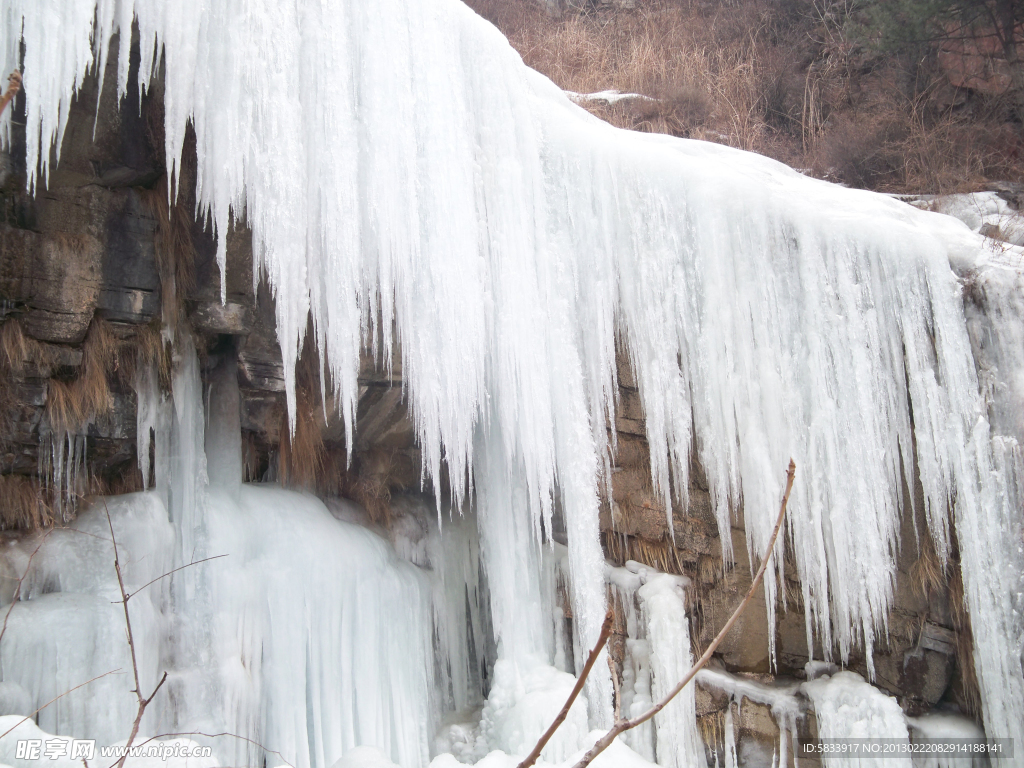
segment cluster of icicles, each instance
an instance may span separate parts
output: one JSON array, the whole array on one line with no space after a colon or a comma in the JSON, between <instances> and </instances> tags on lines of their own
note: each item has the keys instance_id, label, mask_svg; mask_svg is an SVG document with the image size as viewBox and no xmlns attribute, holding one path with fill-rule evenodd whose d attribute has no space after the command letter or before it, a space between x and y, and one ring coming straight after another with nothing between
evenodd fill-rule
<instances>
[{"instance_id":1,"label":"cluster of icicles","mask_svg":"<svg viewBox=\"0 0 1024 768\"><path fill-rule=\"evenodd\" d=\"M235 216L252 228L255 279L265 276L274 292L290 411L294 412L294 369L309 317L350 442L354 427L360 350L370 345L386 366L397 348L429 487L439 496L443 465L455 510L475 501L495 639L502 659L521 660L543 651L547 641L529 616L539 603L540 575L523 572L557 508L566 525L576 662L595 638L605 611L604 563L598 535L599 490L610 480L608 426L615 418L617 344L635 371L646 416L654 485L668 508L686 501L691 450L704 466L724 545L741 504L751 557L764 558L790 456L799 467L785 532L764 585L772 624L786 547L790 547L803 594L809 643L843 659L859 644L869 657L893 598L904 477L919 471L929 531L940 559L948 558L955 525L969 611L977 628L975 660L989 733L1016 734L1024 718L1018 601L1019 551L1008 531L1019 530L1016 441L991 436L951 261L972 259L979 241L961 225L883 197L814 181L761 157L714 145L622 132L586 115L547 80L528 69L499 33L456 0L303 0L283 5L275 0L1 0L0 63L13 70L23 43L29 165L44 184L78 84L116 54L119 92L163 78L167 168L175 174L188 121L196 132L199 213L210 218L221 245ZM587 684L590 724L609 724L610 677L598 672ZM182 552L203 523L192 477L170 491L185 498ZM138 84L127 80L133 23L142 55Z\"/></svg>"}]
</instances>

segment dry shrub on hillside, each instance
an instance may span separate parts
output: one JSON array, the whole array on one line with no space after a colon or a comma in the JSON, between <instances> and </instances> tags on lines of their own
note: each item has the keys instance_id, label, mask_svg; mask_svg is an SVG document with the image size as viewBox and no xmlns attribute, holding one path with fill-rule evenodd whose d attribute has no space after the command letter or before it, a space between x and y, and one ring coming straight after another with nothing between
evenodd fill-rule
<instances>
[{"instance_id":1,"label":"dry shrub on hillside","mask_svg":"<svg viewBox=\"0 0 1024 768\"><path fill-rule=\"evenodd\" d=\"M763 125L791 111L786 102L787 62L771 52L771 42L779 37L772 3L764 1L719 8L712 13L699 5L662 2L647 2L631 12L572 14L554 20L538 5L526 0L475 0L474 7L506 33L527 64L552 78L561 88L583 94L610 89L647 96L653 100L632 100L611 106L594 104L594 112L620 127L726 141L747 148L757 148L762 140Z\"/></svg>"},{"instance_id":2,"label":"dry shrub on hillside","mask_svg":"<svg viewBox=\"0 0 1024 768\"><path fill-rule=\"evenodd\" d=\"M639 0L635 9L618 9L590 4L555 17L534 0L468 0L475 9L503 31L527 63L570 92L591 93L612 89L649 96L610 104L591 100L583 105L599 117L623 128L715 141L758 152L847 185L892 191L943 192L974 190L988 179L1015 179L1024 175L1024 146L1019 125L1008 121L1008 107L997 99L953 92L930 59L869 54L849 32L858 5L848 0L734 0L727 2L688 0Z\"/></svg>"}]
</instances>

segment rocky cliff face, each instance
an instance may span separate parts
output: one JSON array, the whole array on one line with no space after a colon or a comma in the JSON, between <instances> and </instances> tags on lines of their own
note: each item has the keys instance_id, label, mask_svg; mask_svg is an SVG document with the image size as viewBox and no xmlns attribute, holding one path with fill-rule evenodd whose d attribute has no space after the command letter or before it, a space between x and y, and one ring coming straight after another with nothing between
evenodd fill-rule
<instances>
[{"instance_id":1,"label":"rocky cliff face","mask_svg":"<svg viewBox=\"0 0 1024 768\"><path fill-rule=\"evenodd\" d=\"M115 102L115 62L109 63L102 92L96 78L85 83L69 118L61 159L44 188L33 195L25 191L23 116L16 112L13 146L3 158L0 237L0 291L3 430L0 434L0 523L9 533L66 519L92 494L131 491L146 484L138 468L134 376L141 360L155 360L167 371L167 332L193 333L207 375L222 363L238 367L245 477L309 486L323 494L344 495L360 500L378 520L386 520L391 492L418 489L419 459L403 398L400 363L383 374L370 355L363 360L356 440L351 460L345 455L342 420L320 401L319 366L309 349L299 367L299 415L292 434L286 423L283 372L274 323L273 298L264 281L253 274L249 232L240 226L229 234L226 300L223 304L213 239L194 217L193 181L186 155L176 203L168 207L168 178L163 164L162 101L158 83L142 98L130 91L120 110ZM617 451L600 524L607 558L619 565L630 559L690 578L696 644L705 647L751 584L741 508L734 510L732 557L726 562L701 467L693 467L688 505L667 511L650 487L650 457L638 390L627 362L619 361L620 406L615 425ZM968 627L956 565L942 573L925 531L915 467L905 467L903 545L887 643L873 655L877 683L914 715L944 702L977 713ZM799 589L788 583L777 629L778 668L772 668L763 592L732 631L718 654L718 666L756 681L802 676L809 658ZM736 710L741 743L768 745L778 738L778 728L764 703L750 702ZM698 712L706 733L718 733L731 699L710 687L698 693ZM966 301L977 339L984 338L986 303L985 285L976 282ZM855 656L851 668L867 676L867 660ZM624 631L611 644L621 664Z\"/></svg>"},{"instance_id":2,"label":"rocky cliff face","mask_svg":"<svg viewBox=\"0 0 1024 768\"><path fill-rule=\"evenodd\" d=\"M119 109L116 102L116 62L108 64L102 91L95 77L84 84L69 117L59 165L35 196L26 191L23 118L16 105L11 152L4 154L0 190L4 219L0 229L0 306L3 330L4 419L0 468L7 488L29 482L38 489L44 506L37 521L53 515L53 486L61 481L49 477L55 436L85 438L86 449L72 494L131 490L142 485L136 454L135 364L144 356L163 357L170 353L160 338L161 330L179 324L194 335L207 371L226 357L237 358L248 479L274 478L282 473L303 484L323 477L289 458L300 450L319 465L330 460L345 476L348 491L369 501L390 487L416 486L418 465L404 416L399 369L381 375L368 357L361 378L360 425L353 465L346 474L340 421L320 406L317 366L311 362L303 367L303 408L296 436L289 442L285 420L283 370L277 342L272 297L264 281L253 281L250 234L243 227L229 233L226 303L221 303L215 244L201 222L194 220L194 182L187 156L175 205L168 207L168 182L163 160L163 105L159 82L141 97L131 90ZM108 390L96 404L87 402L85 366L92 339L102 336L106 347L101 362ZM24 505L3 501L3 527L18 528L29 522L20 518ZM68 394L73 401L70 422L60 417L56 394ZM286 443L307 440L281 450L282 434Z\"/></svg>"}]
</instances>

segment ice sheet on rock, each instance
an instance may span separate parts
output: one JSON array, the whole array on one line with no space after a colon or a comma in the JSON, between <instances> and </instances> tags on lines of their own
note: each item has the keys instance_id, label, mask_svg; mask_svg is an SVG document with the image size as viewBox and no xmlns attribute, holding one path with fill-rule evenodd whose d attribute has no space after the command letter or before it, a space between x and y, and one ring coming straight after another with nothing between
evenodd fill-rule
<instances>
[{"instance_id":1,"label":"ice sheet on rock","mask_svg":"<svg viewBox=\"0 0 1024 768\"><path fill-rule=\"evenodd\" d=\"M823 677L801 684L801 691L809 697L814 707L818 725L819 739L895 739L909 742L907 722L897 700L864 681L862 677L853 672L843 671L829 677ZM857 768L863 764L861 758L847 755L823 757L825 768ZM903 754L890 756L886 763L894 768L913 768L909 750Z\"/></svg>"},{"instance_id":2,"label":"ice sheet on rock","mask_svg":"<svg viewBox=\"0 0 1024 768\"><path fill-rule=\"evenodd\" d=\"M568 97L577 104L584 104L588 102L595 102L611 106L622 101L635 100L639 100L654 101L655 99L641 94L633 93L624 93L614 89L596 92L583 94L570 91L565 92Z\"/></svg>"},{"instance_id":3,"label":"ice sheet on rock","mask_svg":"<svg viewBox=\"0 0 1024 768\"><path fill-rule=\"evenodd\" d=\"M576 682L575 678L546 664L544 657L538 657L531 662L528 658L517 661L500 660L495 664L491 691L481 715L480 742L475 758L479 759L494 749L522 759L528 754L563 706ZM576 751L588 733L586 700L582 696L575 701L566 718L542 752L545 761L561 763Z\"/></svg>"},{"instance_id":4,"label":"ice sheet on rock","mask_svg":"<svg viewBox=\"0 0 1024 768\"><path fill-rule=\"evenodd\" d=\"M443 709L463 713L482 705L486 692L486 677L495 660L496 650L493 642L486 582L481 581L480 550L475 511L470 508L443 514L439 525L435 504L421 497L395 495L391 501L391 524L388 533L398 556L424 569L430 581L437 677Z\"/></svg>"},{"instance_id":5,"label":"ice sheet on rock","mask_svg":"<svg viewBox=\"0 0 1024 768\"><path fill-rule=\"evenodd\" d=\"M142 728L151 733L194 731L240 734L287 756L293 765L329 765L353 746L374 745L391 753L405 767L425 766L438 703L432 698L429 587L416 568L397 559L387 542L364 528L336 520L316 498L274 488L243 486L234 491L211 489L205 501L205 547L226 557L181 571L132 597L130 609L143 689L151 691L162 668L170 673L166 688L147 711ZM32 710L75 685L114 669L121 670L63 698L60 705L40 712L40 724L51 732L87 736L108 745L126 738L136 711L125 633L108 534L102 505L95 505L69 529L52 532L34 561L22 601L14 606L0 652L3 677L32 693ZM158 496L152 492L108 500L129 592L170 570L176 548L174 531ZM221 739L212 746L232 764L259 762L262 758L241 739ZM171 616L162 612L175 591L186 587L196 596ZM391 613L403 619L397 633Z\"/></svg>"},{"instance_id":6,"label":"ice sheet on rock","mask_svg":"<svg viewBox=\"0 0 1024 768\"><path fill-rule=\"evenodd\" d=\"M786 765L790 755L797 755L797 721L805 715L805 707L797 695L800 684L780 681L770 684L763 683L732 674L720 669L713 669L705 667L696 674L696 682L705 688L711 688L730 694L730 703L728 715L730 729L732 721L731 709L733 701L741 708L744 698L769 706L773 718L780 731L779 741L775 753L778 765ZM726 743L726 757L735 763L735 733L731 747ZM810 662L814 671L824 673L822 663ZM835 665L827 665L830 674L836 671Z\"/></svg>"},{"instance_id":7,"label":"ice sheet on rock","mask_svg":"<svg viewBox=\"0 0 1024 768\"><path fill-rule=\"evenodd\" d=\"M985 739L984 731L971 720L961 715L942 713L930 713L916 717L907 717L911 740L915 742L924 739ZM949 754L928 754L922 753L914 756L914 768L983 768L991 763L985 755L972 758L957 757Z\"/></svg>"},{"instance_id":8,"label":"ice sheet on rock","mask_svg":"<svg viewBox=\"0 0 1024 768\"><path fill-rule=\"evenodd\" d=\"M1013 258L995 259L973 271L969 279L965 300L967 325L979 373L980 384L988 406L989 419L994 433L1010 437L1024 445L1024 410L1019 406L1024 400L1024 251Z\"/></svg>"},{"instance_id":9,"label":"ice sheet on rock","mask_svg":"<svg viewBox=\"0 0 1024 768\"><path fill-rule=\"evenodd\" d=\"M645 584L638 590L650 645L650 657L653 676L652 696L655 701L661 701L689 671L693 662L684 590L688 580L682 577L662 574L648 577ZM655 718L657 763L665 768L687 768L700 765L704 756L696 725L695 690L694 685L687 685Z\"/></svg>"},{"instance_id":10,"label":"ice sheet on rock","mask_svg":"<svg viewBox=\"0 0 1024 768\"><path fill-rule=\"evenodd\" d=\"M0 672L4 681L18 685L30 694L31 711L92 678L104 676L60 699L60 706L49 706L38 714L38 724L49 733L85 735L107 745L126 738L137 710L123 610L114 567L114 556L106 514L108 509L115 534L126 588L131 593L170 570L174 534L161 501L152 493L114 497L93 505L68 528L54 530L46 536L24 581L20 601L14 605L0 651ZM129 603L142 688L152 690L159 676L161 641L166 626L162 606L168 584L160 581L135 595ZM18 543L23 555L14 566L21 576L28 556L39 543L40 537L30 537ZM154 714L148 711L142 727L156 726ZM11 559L12 552L4 552L5 559Z\"/></svg>"},{"instance_id":11,"label":"ice sheet on rock","mask_svg":"<svg viewBox=\"0 0 1024 768\"><path fill-rule=\"evenodd\" d=\"M0 686L0 716L20 714L27 715L35 709L31 704L32 698L30 693L18 683L11 681L1 681Z\"/></svg>"},{"instance_id":12,"label":"ice sheet on rock","mask_svg":"<svg viewBox=\"0 0 1024 768\"><path fill-rule=\"evenodd\" d=\"M26 720L25 716L15 715L0 716L0 734L11 731L0 739L0 764L6 765L12 768L37 768L44 760L47 765L53 768L78 768L82 763L78 760L74 760L66 756L60 756L52 760L48 758L38 759L17 759L17 744L19 740L44 740L54 735L42 729L30 718Z\"/></svg>"},{"instance_id":13,"label":"ice sheet on rock","mask_svg":"<svg viewBox=\"0 0 1024 768\"><path fill-rule=\"evenodd\" d=\"M206 406L204 410L208 426L205 432L205 452L207 460L207 472L210 484L236 491L243 479L242 472L241 432L240 417L241 407L238 383L237 361L232 354L222 360L210 374Z\"/></svg>"},{"instance_id":14,"label":"ice sheet on rock","mask_svg":"<svg viewBox=\"0 0 1024 768\"><path fill-rule=\"evenodd\" d=\"M97 502L70 527L49 533L32 564L20 602L14 606L0 652L2 678L30 691L33 709L75 685L114 669L121 670L65 697L39 714L40 725L56 733L87 736L109 745L127 737L136 710L127 647L106 514L109 508L131 601L132 626L143 690L152 690L162 669L168 672L168 683L147 710L142 726L147 733L230 733L243 737L213 739L210 744L233 765L262 763L264 745L298 767L330 765L355 746L377 746L407 768L425 765L440 703L433 696L429 584L415 566L399 560L386 540L360 526L339 521L314 497L273 487L205 484L204 435L214 451L229 450L238 422L213 414L206 430L195 352L187 348L176 364L170 457L156 458L168 462L170 515L155 491ZM40 537L29 537L4 550L5 571L23 567ZM230 394L231 378L215 383L212 401ZM175 565L186 565L209 555L225 556L187 567L161 580Z\"/></svg>"},{"instance_id":15,"label":"ice sheet on rock","mask_svg":"<svg viewBox=\"0 0 1024 768\"><path fill-rule=\"evenodd\" d=\"M160 391L159 378L155 363L151 362L138 367L134 384L137 402L136 415L136 452L144 489L148 489L151 481L151 469L154 476L152 480L166 505L168 501L168 490L167 463L169 459L170 422L172 406L165 394Z\"/></svg>"},{"instance_id":16,"label":"ice sheet on rock","mask_svg":"<svg viewBox=\"0 0 1024 768\"><path fill-rule=\"evenodd\" d=\"M994 237L1017 246L1024 245L1024 217L995 191L933 196L922 196L912 199L911 204L954 217L965 223L973 231L989 237Z\"/></svg>"},{"instance_id":17,"label":"ice sheet on rock","mask_svg":"<svg viewBox=\"0 0 1024 768\"><path fill-rule=\"evenodd\" d=\"M622 717L638 717L663 697L687 674L693 662L684 593L690 579L661 573L634 561L628 561L623 568L607 567L606 574L616 605L625 619L627 634L620 705ZM622 735L623 742L645 758L666 767L700 765L704 760L702 745L696 728L695 689L691 684L685 688L653 719Z\"/></svg>"}]
</instances>

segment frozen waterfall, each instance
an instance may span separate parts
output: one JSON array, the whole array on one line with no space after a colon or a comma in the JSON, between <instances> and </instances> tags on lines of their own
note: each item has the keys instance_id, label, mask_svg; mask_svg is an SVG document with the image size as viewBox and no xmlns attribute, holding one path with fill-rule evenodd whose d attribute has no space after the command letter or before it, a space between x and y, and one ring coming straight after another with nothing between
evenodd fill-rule
<instances>
[{"instance_id":1,"label":"frozen waterfall","mask_svg":"<svg viewBox=\"0 0 1024 768\"><path fill-rule=\"evenodd\" d=\"M958 536L967 605L976 629L974 656L990 736L1024 733L1020 594L1021 552L1005 529L1020 529L1019 447L1011 431L993 440L954 271L982 263L981 240L958 222L873 194L814 181L768 159L716 145L620 131L590 116L524 63L497 31L456 0L51 0L0 0L0 63L14 70L23 43L29 167L36 190L43 187L76 90L90 70L117 55L120 93L163 77L167 169L177 169L188 123L197 136L199 214L210 218L222 248L233 218L251 227L256 280L265 275L273 290L291 414L295 412L295 366L309 318L352 444L360 350L372 346L386 364L397 347L428 486L444 510L474 507L497 651L519 696L542 669L558 690L554 638L541 589L554 514L564 518L576 665L598 634L607 601L597 516L612 449L605 429L616 413L616 344L623 345L640 384L655 487L667 503L686 494L692 446L706 471L723 543L741 504L751 557L764 558L791 456L799 467L786 528L764 583L771 622L787 547L801 584L808 636L842 660L882 635L894 588L903 478L918 466L930 534L943 561ZM178 362L173 401L151 402L139 417L170 452L154 493L111 510L132 553L154 551L175 564L228 552L150 591L137 610L157 636L166 610L186 618L163 649L175 665L181 731L200 723L257 737L300 765L328 766L347 747L372 743L404 766L425 765L434 725L431 586L377 537L339 521L316 499L276 489L206 483L202 406L194 355ZM37 691L40 669L12 666L12 654L63 610L51 604L110 598L110 568L56 555L76 534L57 531L40 566L61 585L55 597L17 606L3 653L5 678ZM611 681L602 659L588 684L579 729L610 724ZM113 702L108 710L47 724L101 732L124 711ZM97 606L79 630L115 656L105 609ZM72 664L58 685L119 661L98 653ZM142 54L138 82L128 82L128 53L135 24ZM407 623L400 640L376 606L386 605ZM75 524L84 534L99 525L95 508ZM141 584L159 560L150 558L135 577ZM1005 352L1003 378L1021 376ZM239 742L229 760L247 760L246 742ZM450 500L442 499L441 475L452 478Z\"/></svg>"}]
</instances>

